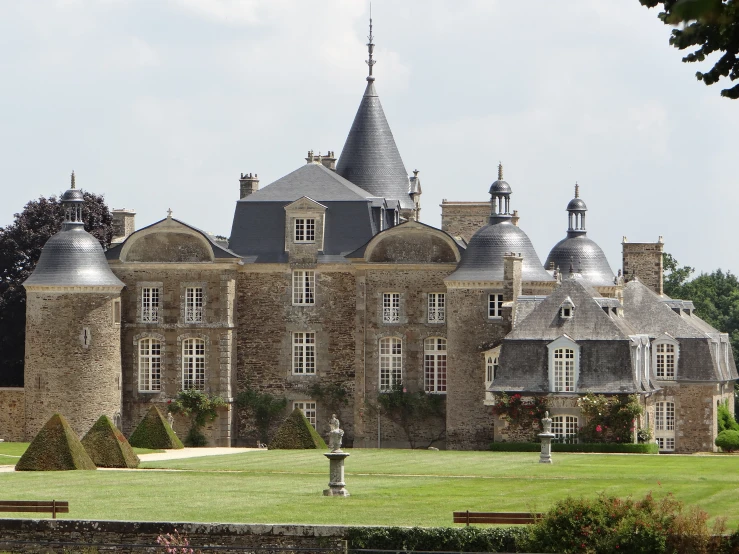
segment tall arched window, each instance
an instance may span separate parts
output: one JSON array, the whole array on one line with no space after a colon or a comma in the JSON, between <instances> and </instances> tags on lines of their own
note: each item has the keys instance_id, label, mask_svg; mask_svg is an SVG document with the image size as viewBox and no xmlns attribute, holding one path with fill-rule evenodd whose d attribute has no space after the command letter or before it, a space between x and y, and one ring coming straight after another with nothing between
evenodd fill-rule
<instances>
[{"instance_id":1,"label":"tall arched window","mask_svg":"<svg viewBox=\"0 0 739 554\"><path fill-rule=\"evenodd\" d=\"M138 364L139 368L138 391L144 392L161 391L161 355L162 345L160 341L154 338L143 338L138 341Z\"/></svg>"},{"instance_id":2,"label":"tall arched window","mask_svg":"<svg viewBox=\"0 0 739 554\"><path fill-rule=\"evenodd\" d=\"M185 339L182 343L182 362L183 390L195 389L198 390L204 390L205 386L205 340L197 338Z\"/></svg>"},{"instance_id":3,"label":"tall arched window","mask_svg":"<svg viewBox=\"0 0 739 554\"><path fill-rule=\"evenodd\" d=\"M568 336L564 335L548 345L549 353L549 369L550 391L555 392L576 392L579 370L579 353L580 347L572 340Z\"/></svg>"},{"instance_id":4,"label":"tall arched window","mask_svg":"<svg viewBox=\"0 0 739 554\"><path fill-rule=\"evenodd\" d=\"M424 340L424 391L431 393L446 393L447 358L446 343L446 339L439 337L431 337Z\"/></svg>"},{"instance_id":5,"label":"tall arched window","mask_svg":"<svg viewBox=\"0 0 739 554\"><path fill-rule=\"evenodd\" d=\"M652 362L654 369L656 380L676 380L679 350L679 343L671 338L656 339L652 345Z\"/></svg>"},{"instance_id":6,"label":"tall arched window","mask_svg":"<svg viewBox=\"0 0 739 554\"><path fill-rule=\"evenodd\" d=\"M402 339L395 337L386 337L379 340L380 380L380 392L387 392L402 384L403 371L402 354Z\"/></svg>"}]
</instances>

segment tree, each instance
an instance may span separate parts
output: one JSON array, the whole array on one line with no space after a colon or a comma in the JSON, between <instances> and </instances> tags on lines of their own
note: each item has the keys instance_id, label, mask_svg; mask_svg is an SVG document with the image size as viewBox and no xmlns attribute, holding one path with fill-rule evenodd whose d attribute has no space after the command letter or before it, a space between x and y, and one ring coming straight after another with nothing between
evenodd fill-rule
<instances>
[{"instance_id":1,"label":"tree","mask_svg":"<svg viewBox=\"0 0 739 554\"><path fill-rule=\"evenodd\" d=\"M42 248L49 238L59 231L64 218L64 210L57 196L29 201L21 213L16 213L14 223L0 229L0 386L23 386L23 369L25 346L25 319L26 297L22 284L32 273L40 256ZM85 229L98 239L104 248L109 247L113 235L112 216L102 196L84 192L83 219Z\"/></svg>"},{"instance_id":2,"label":"tree","mask_svg":"<svg viewBox=\"0 0 739 554\"><path fill-rule=\"evenodd\" d=\"M269 442L269 430L271 425L286 408L288 403L287 399L283 397L276 397L269 393L261 393L248 387L246 390L239 393L236 399L236 403L238 407L246 410L253 421L259 435L260 442L265 444Z\"/></svg>"},{"instance_id":3,"label":"tree","mask_svg":"<svg viewBox=\"0 0 739 554\"><path fill-rule=\"evenodd\" d=\"M706 57L717 52L722 52L721 56L708 72L696 72L697 79L708 85L716 83L723 77L728 77L732 82L739 78L739 60L736 56L739 52L739 0L639 0L642 5L651 8L661 5L663 10L658 16L665 24L674 26L681 25L681 28L673 28L669 43L679 50L696 49L683 57L682 61L688 63L705 61ZM739 98L739 83L730 88L723 89L720 95L733 99Z\"/></svg>"},{"instance_id":4,"label":"tree","mask_svg":"<svg viewBox=\"0 0 739 554\"><path fill-rule=\"evenodd\" d=\"M173 414L180 414L191 419L191 426L184 442L187 446L196 447L207 446L207 440L201 430L207 423L213 421L218 415L218 409L227 406L226 402L219 396L210 396L204 392L193 389L179 392L176 400L168 405L168 411Z\"/></svg>"}]
</instances>

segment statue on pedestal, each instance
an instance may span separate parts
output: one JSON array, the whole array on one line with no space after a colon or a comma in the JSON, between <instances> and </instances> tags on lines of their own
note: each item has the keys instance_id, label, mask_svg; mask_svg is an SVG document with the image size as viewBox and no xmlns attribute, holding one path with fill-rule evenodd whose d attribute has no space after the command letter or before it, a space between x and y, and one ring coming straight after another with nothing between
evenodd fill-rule
<instances>
[{"instance_id":1,"label":"statue on pedestal","mask_svg":"<svg viewBox=\"0 0 739 554\"><path fill-rule=\"evenodd\" d=\"M332 414L332 418L329 422L330 429L329 438L329 448L332 452L336 452L341 451L341 447L344 431L339 428L340 424L339 420L337 419L336 414Z\"/></svg>"}]
</instances>

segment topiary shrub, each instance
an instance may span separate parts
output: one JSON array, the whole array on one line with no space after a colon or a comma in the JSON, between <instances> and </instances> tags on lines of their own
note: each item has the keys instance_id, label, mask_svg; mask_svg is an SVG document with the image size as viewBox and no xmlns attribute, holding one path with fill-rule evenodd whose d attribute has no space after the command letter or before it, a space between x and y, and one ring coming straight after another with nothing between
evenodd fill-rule
<instances>
[{"instance_id":1,"label":"topiary shrub","mask_svg":"<svg viewBox=\"0 0 739 554\"><path fill-rule=\"evenodd\" d=\"M726 452L732 452L739 449L739 431L731 430L724 430L718 434L715 440L715 445L719 447Z\"/></svg>"},{"instance_id":2,"label":"topiary shrub","mask_svg":"<svg viewBox=\"0 0 739 554\"><path fill-rule=\"evenodd\" d=\"M97 469L94 463L85 450L75 433L61 414L54 414L38 433L15 466L16 471L47 471L70 470L93 470Z\"/></svg>"},{"instance_id":3,"label":"topiary shrub","mask_svg":"<svg viewBox=\"0 0 739 554\"><path fill-rule=\"evenodd\" d=\"M719 404L717 412L718 428L719 433L726 430L739 431L739 425L730 411L728 405L728 400L727 400Z\"/></svg>"},{"instance_id":4,"label":"topiary shrub","mask_svg":"<svg viewBox=\"0 0 739 554\"><path fill-rule=\"evenodd\" d=\"M268 449L326 449L327 445L323 439L316 431L300 409L296 408L278 429L273 439L268 445Z\"/></svg>"},{"instance_id":5,"label":"topiary shrub","mask_svg":"<svg viewBox=\"0 0 739 554\"><path fill-rule=\"evenodd\" d=\"M156 406L152 406L129 438L130 445L134 447L152 449L182 449L184 446Z\"/></svg>"},{"instance_id":6,"label":"topiary shrub","mask_svg":"<svg viewBox=\"0 0 739 554\"><path fill-rule=\"evenodd\" d=\"M83 438L81 443L94 463L98 467L131 468L137 468L140 461L125 437L115 426L107 416L103 415L96 422Z\"/></svg>"}]
</instances>

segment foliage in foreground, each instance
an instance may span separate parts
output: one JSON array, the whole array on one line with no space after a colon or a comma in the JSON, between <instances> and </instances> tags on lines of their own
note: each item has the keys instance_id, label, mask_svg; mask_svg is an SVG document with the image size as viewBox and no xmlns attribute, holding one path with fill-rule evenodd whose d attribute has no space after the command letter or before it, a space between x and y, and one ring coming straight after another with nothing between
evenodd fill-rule
<instances>
[{"instance_id":1,"label":"foliage in foreground","mask_svg":"<svg viewBox=\"0 0 739 554\"><path fill-rule=\"evenodd\" d=\"M168 411L173 414L180 414L191 419L191 424L188 434L184 441L187 446L194 447L203 447L207 445L207 440L201 430L207 423L213 421L218 416L218 409L227 406L226 402L218 396L210 396L204 392L194 389L184 390L179 392L176 400L168 405Z\"/></svg>"},{"instance_id":2,"label":"foliage in foreground","mask_svg":"<svg viewBox=\"0 0 739 554\"><path fill-rule=\"evenodd\" d=\"M65 418L59 414L54 414L38 433L15 466L16 471L48 471L71 470L93 470L97 469L94 463L85 450L76 434L71 428Z\"/></svg>"},{"instance_id":3,"label":"foliage in foreground","mask_svg":"<svg viewBox=\"0 0 739 554\"><path fill-rule=\"evenodd\" d=\"M133 468L137 468L140 461L125 437L106 415L102 415L81 440L81 444L97 467Z\"/></svg>"},{"instance_id":4,"label":"foliage in foreground","mask_svg":"<svg viewBox=\"0 0 739 554\"><path fill-rule=\"evenodd\" d=\"M490 528L468 527L461 528L445 527L433 527L429 528L415 527L349 527L345 535L349 549L360 549L412 551L480 552L517 552L516 545L528 535L524 526L516 528Z\"/></svg>"},{"instance_id":5,"label":"foliage in foreground","mask_svg":"<svg viewBox=\"0 0 739 554\"><path fill-rule=\"evenodd\" d=\"M326 449L327 446L324 440L313 427L299 408L296 408L288 417L279 428L268 446L269 450L286 449Z\"/></svg>"},{"instance_id":6,"label":"foliage in foreground","mask_svg":"<svg viewBox=\"0 0 739 554\"><path fill-rule=\"evenodd\" d=\"M629 443L581 443L571 444L552 442L552 452L607 453L659 454L659 446L655 443L641 443L637 444ZM497 442L490 445L490 450L498 452L539 452L541 448L541 443L529 442Z\"/></svg>"},{"instance_id":7,"label":"foliage in foreground","mask_svg":"<svg viewBox=\"0 0 739 554\"><path fill-rule=\"evenodd\" d=\"M248 387L246 390L238 394L236 401L236 405L246 411L248 416L252 418L259 435L260 442L265 443L269 442L269 429L271 425L287 406L288 400L283 397L276 397L268 393L261 393Z\"/></svg>"},{"instance_id":8,"label":"foliage in foreground","mask_svg":"<svg viewBox=\"0 0 739 554\"><path fill-rule=\"evenodd\" d=\"M182 449L184 446L156 406L152 405L144 417L129 438L129 443L135 447L153 449Z\"/></svg>"}]
</instances>

